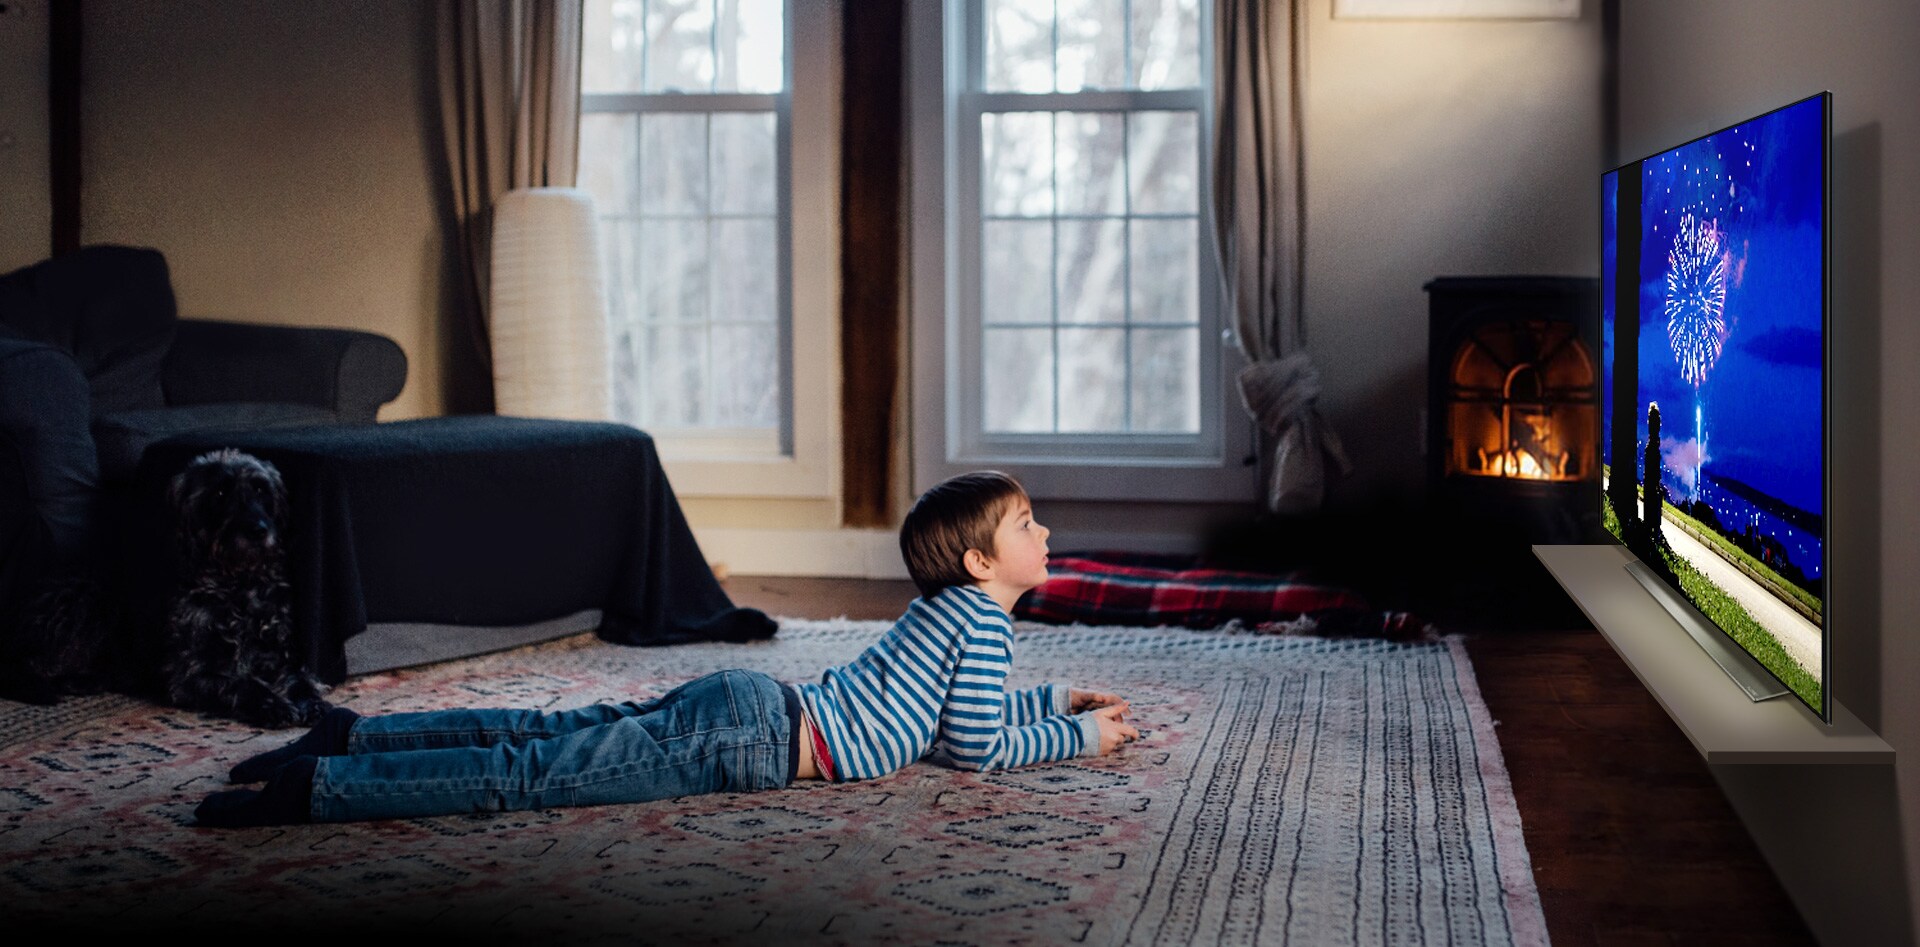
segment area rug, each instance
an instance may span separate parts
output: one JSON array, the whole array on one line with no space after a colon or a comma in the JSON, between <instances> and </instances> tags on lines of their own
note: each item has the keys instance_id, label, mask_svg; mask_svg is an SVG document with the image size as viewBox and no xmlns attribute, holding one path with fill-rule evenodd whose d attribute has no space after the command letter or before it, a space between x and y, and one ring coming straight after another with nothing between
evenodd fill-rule
<instances>
[{"instance_id":1,"label":"area rug","mask_svg":"<svg viewBox=\"0 0 1920 947\"><path fill-rule=\"evenodd\" d=\"M379 932L495 942L564 935L569 943L1316 944L1546 944L1545 926L1494 730L1459 641L1400 643L1165 629L1020 626L1011 687L1050 681L1117 692L1130 699L1143 739L1112 756L969 775L923 761L878 781L627 805L334 825L220 831L191 827L191 809L235 761L292 736L124 700L0 750L0 929L269 930L279 939ZM558 707L651 696L713 669L744 666L796 681L856 656L886 624L784 620L773 641L630 649L582 636L458 662L355 678L332 695L363 714L467 705ZM31 712L0 704L0 721Z\"/></svg>"}]
</instances>

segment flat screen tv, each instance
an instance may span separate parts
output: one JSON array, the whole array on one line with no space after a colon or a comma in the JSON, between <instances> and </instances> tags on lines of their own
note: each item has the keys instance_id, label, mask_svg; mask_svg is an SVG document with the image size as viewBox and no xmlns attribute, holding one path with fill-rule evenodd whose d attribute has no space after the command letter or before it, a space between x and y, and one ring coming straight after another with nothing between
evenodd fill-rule
<instances>
[{"instance_id":1,"label":"flat screen tv","mask_svg":"<svg viewBox=\"0 0 1920 947\"><path fill-rule=\"evenodd\" d=\"M1829 723L1828 550L1829 206L1831 95L1823 92L1609 171L1602 179L1602 385L1603 521L1608 532L1635 556L1627 567L1755 700L1791 693Z\"/></svg>"}]
</instances>

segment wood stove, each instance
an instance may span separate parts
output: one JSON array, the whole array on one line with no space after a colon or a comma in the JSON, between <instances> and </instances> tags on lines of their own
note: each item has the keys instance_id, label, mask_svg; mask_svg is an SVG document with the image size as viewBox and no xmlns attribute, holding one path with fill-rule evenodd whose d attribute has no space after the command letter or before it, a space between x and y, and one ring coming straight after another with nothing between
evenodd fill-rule
<instances>
[{"instance_id":1,"label":"wood stove","mask_svg":"<svg viewBox=\"0 0 1920 947\"><path fill-rule=\"evenodd\" d=\"M1599 517L1599 423L1598 280L1566 277L1441 277L1430 282L1429 379L1426 443L1429 500L1447 520L1484 526L1489 534L1534 543L1584 542Z\"/></svg>"}]
</instances>

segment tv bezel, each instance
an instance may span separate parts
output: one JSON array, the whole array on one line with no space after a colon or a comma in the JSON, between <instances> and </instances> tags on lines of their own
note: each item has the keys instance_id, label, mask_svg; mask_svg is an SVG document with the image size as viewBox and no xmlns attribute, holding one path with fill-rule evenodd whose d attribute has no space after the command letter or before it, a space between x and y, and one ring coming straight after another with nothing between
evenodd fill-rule
<instances>
[{"instance_id":1,"label":"tv bezel","mask_svg":"<svg viewBox=\"0 0 1920 947\"><path fill-rule=\"evenodd\" d=\"M1832 591L1833 477L1832 387L1834 383L1832 325L1833 110L1831 90L1822 90L1621 164L1601 173L1600 241L1602 293L1607 292L1604 259L1606 247L1604 199L1607 178L1629 167L1639 168L1650 160L1816 99L1821 101L1822 124L1821 141L1821 400L1822 497L1821 652L1820 680L1822 706L1816 709L1788 687L1795 703L1817 714L1824 723L1832 724L1832 633L1834 612ZM1750 658L1771 677L1779 678L1721 626L1696 608L1681 590L1666 586L1675 593L1674 600ZM1603 417L1598 429L1598 455L1612 461L1607 443L1613 392L1605 389L1599 393ZM1601 528L1599 533L1639 561L1632 549L1611 533ZM1618 298L1611 314L1601 305L1602 334L1605 320L1618 319ZM1603 366L1606 377L1617 382L1610 364ZM1615 241L1619 234L1617 189ZM1608 502L1604 489L1601 495L1602 504ZM1616 268L1621 264L1616 250Z\"/></svg>"}]
</instances>

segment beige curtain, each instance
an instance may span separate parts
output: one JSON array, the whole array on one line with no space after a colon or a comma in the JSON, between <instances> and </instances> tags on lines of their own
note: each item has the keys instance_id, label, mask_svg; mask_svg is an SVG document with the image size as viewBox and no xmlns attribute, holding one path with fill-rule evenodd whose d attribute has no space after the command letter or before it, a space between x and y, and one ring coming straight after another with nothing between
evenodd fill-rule
<instances>
[{"instance_id":1,"label":"beige curtain","mask_svg":"<svg viewBox=\"0 0 1920 947\"><path fill-rule=\"evenodd\" d=\"M572 187L577 180L580 115L582 0L442 0L439 9L439 88L446 157L457 225L454 237L464 273L462 311L467 314L469 333L484 363L491 364L487 310L490 283L491 211L498 198L516 187Z\"/></svg>"},{"instance_id":2,"label":"beige curtain","mask_svg":"<svg viewBox=\"0 0 1920 947\"><path fill-rule=\"evenodd\" d=\"M1239 376L1243 405L1259 426L1267 508L1278 513L1307 513L1321 508L1329 481L1351 469L1337 436L1318 413L1319 372L1306 350L1304 301L1305 217L1301 92L1302 0L1218 0L1215 17L1216 56L1213 212L1228 308L1240 349L1251 363Z\"/></svg>"}]
</instances>

